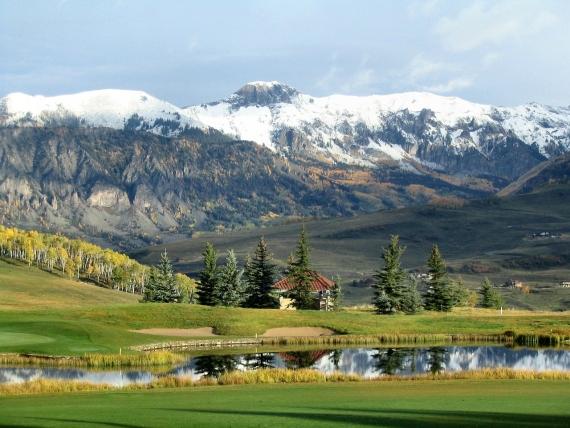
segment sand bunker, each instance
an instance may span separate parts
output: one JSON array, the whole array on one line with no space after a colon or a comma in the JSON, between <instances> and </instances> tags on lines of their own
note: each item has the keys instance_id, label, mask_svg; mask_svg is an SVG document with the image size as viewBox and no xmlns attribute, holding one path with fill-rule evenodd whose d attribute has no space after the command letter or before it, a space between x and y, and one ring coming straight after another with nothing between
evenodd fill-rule
<instances>
[{"instance_id":1,"label":"sand bunker","mask_svg":"<svg viewBox=\"0 0 570 428\"><path fill-rule=\"evenodd\" d=\"M328 329L319 327L284 327L282 328L273 328L266 331L262 336L265 337L309 337L330 336L336 333L332 330Z\"/></svg>"},{"instance_id":2,"label":"sand bunker","mask_svg":"<svg viewBox=\"0 0 570 428\"><path fill-rule=\"evenodd\" d=\"M176 328L154 328L135 330L130 330L130 331L138 333L153 335L167 336L188 337L216 336L215 335L212 327L203 327L199 328L188 329Z\"/></svg>"}]
</instances>

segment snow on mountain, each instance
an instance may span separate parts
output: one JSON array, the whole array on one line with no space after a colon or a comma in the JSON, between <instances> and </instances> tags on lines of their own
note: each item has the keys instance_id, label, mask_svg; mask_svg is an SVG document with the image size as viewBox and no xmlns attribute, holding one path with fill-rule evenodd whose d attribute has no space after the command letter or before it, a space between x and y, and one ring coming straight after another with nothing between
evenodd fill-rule
<instances>
[{"instance_id":1,"label":"snow on mountain","mask_svg":"<svg viewBox=\"0 0 570 428\"><path fill-rule=\"evenodd\" d=\"M204 127L199 121L189 116L187 112L167 102L158 99L142 91L120 90L109 89L83 92L75 94L49 97L39 95L33 96L21 93L13 93L8 95L0 100L0 115L5 117L4 122L9 125L47 125L52 123L69 124L74 122L79 125L98 127L107 127L116 129L131 128L146 130L163 135L170 135L185 127Z\"/></svg>"},{"instance_id":2,"label":"snow on mountain","mask_svg":"<svg viewBox=\"0 0 570 428\"><path fill-rule=\"evenodd\" d=\"M0 123L17 126L71 125L147 131L164 136L176 136L193 127L205 129L209 127L235 138L253 141L283 155L294 155L326 162L371 166L388 162L411 171L424 167L443 170L455 174L488 174L500 169L500 176L512 179L546 158L570 151L570 107L551 107L533 103L515 107L498 107L470 102L456 97L447 97L424 92L411 92L387 95L356 96L336 95L317 97L301 93L293 88L275 81L267 82L249 82L224 100L196 106L180 108L140 91L116 90L102 90L52 97L36 96L14 93L0 99ZM520 163L520 167L511 168L512 161Z\"/></svg>"},{"instance_id":3,"label":"snow on mountain","mask_svg":"<svg viewBox=\"0 0 570 428\"><path fill-rule=\"evenodd\" d=\"M275 151L289 153L300 150L331 161L361 164L373 164L388 158L405 165L406 161L438 163L425 155L426 145L443 147L454 154L461 154L475 150L483 157L489 156L494 144L505 142L511 133L527 145L537 144L541 155L546 156L570 150L570 109L556 108L533 104L509 108L474 103L455 97L446 97L424 92L414 92L386 95L356 96L338 95L315 97L300 93L295 89L277 82L250 82L224 100L204 105L188 107L184 110L205 124L235 137L254 141Z\"/></svg>"}]
</instances>

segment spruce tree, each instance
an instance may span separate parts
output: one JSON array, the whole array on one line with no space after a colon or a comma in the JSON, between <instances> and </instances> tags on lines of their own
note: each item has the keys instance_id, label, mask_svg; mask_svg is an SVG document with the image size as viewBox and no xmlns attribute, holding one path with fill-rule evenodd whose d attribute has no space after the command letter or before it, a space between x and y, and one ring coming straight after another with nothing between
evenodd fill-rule
<instances>
[{"instance_id":1,"label":"spruce tree","mask_svg":"<svg viewBox=\"0 0 570 428\"><path fill-rule=\"evenodd\" d=\"M243 299L245 289L245 285L242 278L243 270L239 269L236 257L233 250L229 250L226 260L225 266L223 267L213 292L213 301L215 305L227 306L230 307L239 306Z\"/></svg>"},{"instance_id":2,"label":"spruce tree","mask_svg":"<svg viewBox=\"0 0 570 428\"><path fill-rule=\"evenodd\" d=\"M440 311L451 311L454 301L453 291L450 286L450 282L447 273L445 262L438 247L435 243L432 248L430 256L427 263L429 276L427 293L425 297L425 307L427 310Z\"/></svg>"},{"instance_id":3,"label":"spruce tree","mask_svg":"<svg viewBox=\"0 0 570 428\"><path fill-rule=\"evenodd\" d=\"M492 283L486 277L481 284L481 288L479 290L479 294L481 295L480 302L479 306L485 308L498 308L502 306L502 296L494 289Z\"/></svg>"},{"instance_id":4,"label":"spruce tree","mask_svg":"<svg viewBox=\"0 0 570 428\"><path fill-rule=\"evenodd\" d=\"M298 309L314 309L314 299L311 293L311 285L314 279L313 274L310 268L310 251L308 241L306 235L305 227L303 226L296 249L294 258L292 259L288 268L289 279L293 281L294 286L291 292L294 307Z\"/></svg>"},{"instance_id":5,"label":"spruce tree","mask_svg":"<svg viewBox=\"0 0 570 428\"><path fill-rule=\"evenodd\" d=\"M337 276L333 278L334 280L334 284L330 292L330 297L333 311L339 311L342 304L343 292L341 286L341 280L340 276Z\"/></svg>"},{"instance_id":6,"label":"spruce tree","mask_svg":"<svg viewBox=\"0 0 570 428\"><path fill-rule=\"evenodd\" d=\"M249 286L248 298L246 306L256 308L279 308L279 301L276 295L273 287L275 280L275 274L276 268L272 261L272 256L268 249L265 239L261 237L254 254L254 256L246 266L246 275Z\"/></svg>"},{"instance_id":7,"label":"spruce tree","mask_svg":"<svg viewBox=\"0 0 570 428\"><path fill-rule=\"evenodd\" d=\"M401 310L408 314L414 314L422 310L422 301L420 293L418 291L416 283L412 278L408 278L405 285L406 285L405 293L402 300Z\"/></svg>"},{"instance_id":8,"label":"spruce tree","mask_svg":"<svg viewBox=\"0 0 570 428\"><path fill-rule=\"evenodd\" d=\"M219 274L217 264L217 253L212 244L208 242L202 254L204 261L204 267L199 275L199 284L197 288L198 302L203 305L214 306L213 295L214 289L216 288L219 278Z\"/></svg>"},{"instance_id":9,"label":"spruce tree","mask_svg":"<svg viewBox=\"0 0 570 428\"><path fill-rule=\"evenodd\" d=\"M150 269L149 275L147 277L144 285L143 302L153 302L155 298L155 292L157 285L157 270L153 265Z\"/></svg>"},{"instance_id":10,"label":"spruce tree","mask_svg":"<svg viewBox=\"0 0 570 428\"><path fill-rule=\"evenodd\" d=\"M151 267L149 275L145 284L145 291L143 297L143 301L148 302L154 302L173 303L181 301L181 295L178 289L176 277L171 263L165 250L161 255L159 265Z\"/></svg>"},{"instance_id":11,"label":"spruce tree","mask_svg":"<svg viewBox=\"0 0 570 428\"><path fill-rule=\"evenodd\" d=\"M254 290L255 277L251 257L249 254L247 254L244 263L244 271L243 275L244 287L244 296L243 307L250 307Z\"/></svg>"},{"instance_id":12,"label":"spruce tree","mask_svg":"<svg viewBox=\"0 0 570 428\"><path fill-rule=\"evenodd\" d=\"M399 237L393 234L390 239L390 243L383 251L382 258L385 266L374 275L376 281L373 288L375 288L373 302L377 312L383 314L388 314L403 310L403 302L406 292L406 287L404 283L406 275L401 266L400 258L406 249L399 244Z\"/></svg>"}]
</instances>

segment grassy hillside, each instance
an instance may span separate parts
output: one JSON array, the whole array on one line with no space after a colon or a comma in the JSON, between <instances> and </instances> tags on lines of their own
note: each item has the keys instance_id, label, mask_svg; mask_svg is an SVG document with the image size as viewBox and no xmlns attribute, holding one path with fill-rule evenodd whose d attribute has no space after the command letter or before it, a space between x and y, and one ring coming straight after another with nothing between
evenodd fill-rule
<instances>
[{"instance_id":1,"label":"grassy hillside","mask_svg":"<svg viewBox=\"0 0 570 428\"><path fill-rule=\"evenodd\" d=\"M506 292L507 304L524 308L557 310L570 308L570 290L556 287L559 281L570 279L570 185L558 185L540 189L536 192L519 196L479 201L457 208L427 206L380 212L348 218L307 221L306 225L313 251L312 256L315 268L329 275L340 275L345 285L354 280L370 277L379 264L380 248L387 244L390 234L399 234L407 249L402 262L410 269L422 269L432 243L437 242L455 275L463 278L470 287L477 287L485 274L498 284L512 277L526 282L537 292L529 295ZM204 234L191 239L143 249L133 253L134 257L145 263L154 263L165 246L179 270L195 273L201 268L201 252L205 241L211 241L223 252L233 247L241 258L252 251L260 235L265 236L279 263L283 266L289 254L294 248L301 224L295 223L279 226L220 234ZM370 301L371 289L345 287L348 303L361 303ZM547 231L561 236L555 239L528 239L531 233Z\"/></svg>"},{"instance_id":2,"label":"grassy hillside","mask_svg":"<svg viewBox=\"0 0 570 428\"><path fill-rule=\"evenodd\" d=\"M570 335L570 313L506 311L502 316L495 310L457 310L451 313L426 313L410 316L403 315L381 316L365 311L322 312L318 311L288 311L211 307L183 304L124 304L120 305L99 305L90 307L43 310L0 311L0 352L27 352L64 355L80 355L86 352L116 352L129 346L147 343L173 341L177 338L146 335L137 333L131 330L147 328L184 328L213 327L215 332L226 337L251 337L264 332L270 328L311 326L329 328L341 333L360 335L391 335L408 334L412 335L453 334L478 335L500 334L507 332Z\"/></svg>"},{"instance_id":3,"label":"grassy hillside","mask_svg":"<svg viewBox=\"0 0 570 428\"><path fill-rule=\"evenodd\" d=\"M566 427L570 416L570 389L565 381L538 381L496 380L468 381L432 381L337 383L300 385L242 385L238 387L223 386L134 392L113 392L62 394L0 398L0 419L3 425L15 427L43 426L47 427L74 426L153 427L167 425L174 426L233 426L326 427L330 426L427 427L467 426L494 427L498 425L505 427Z\"/></svg>"},{"instance_id":4,"label":"grassy hillside","mask_svg":"<svg viewBox=\"0 0 570 428\"><path fill-rule=\"evenodd\" d=\"M57 274L51 274L33 267L28 267L18 262L11 262L0 260L0 310L32 309L44 309L65 308L122 303L135 303L140 297L135 295L107 289L81 282L64 278Z\"/></svg>"}]
</instances>

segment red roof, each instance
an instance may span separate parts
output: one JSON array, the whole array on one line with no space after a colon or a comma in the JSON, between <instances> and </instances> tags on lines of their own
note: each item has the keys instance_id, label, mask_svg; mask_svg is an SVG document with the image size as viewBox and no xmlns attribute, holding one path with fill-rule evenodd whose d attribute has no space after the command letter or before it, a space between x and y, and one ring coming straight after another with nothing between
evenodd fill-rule
<instances>
[{"instance_id":1,"label":"red roof","mask_svg":"<svg viewBox=\"0 0 570 428\"><path fill-rule=\"evenodd\" d=\"M317 292L324 291L332 289L334 285L333 281L325 277L314 271L309 272L313 278L311 285L311 292ZM294 282L291 277L284 277L278 281L274 284L274 288L283 291L288 291L292 290L295 286Z\"/></svg>"}]
</instances>

